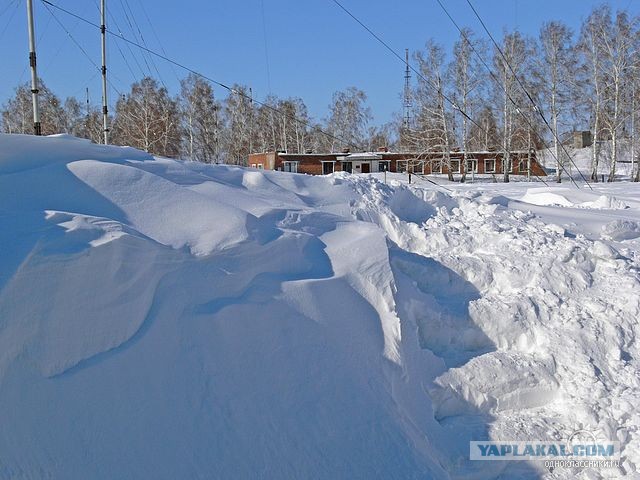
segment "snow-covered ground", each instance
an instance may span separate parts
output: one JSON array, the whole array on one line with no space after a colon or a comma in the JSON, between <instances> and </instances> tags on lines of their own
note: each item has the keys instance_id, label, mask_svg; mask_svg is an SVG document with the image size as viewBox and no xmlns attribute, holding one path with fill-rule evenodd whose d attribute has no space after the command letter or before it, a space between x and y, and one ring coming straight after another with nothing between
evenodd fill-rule
<instances>
[{"instance_id":1,"label":"snow-covered ground","mask_svg":"<svg viewBox=\"0 0 640 480\"><path fill-rule=\"evenodd\" d=\"M590 179L592 159L592 147L579 148L575 148L571 146L565 146L564 150L561 148L561 154L565 159L567 153L571 158L571 160L565 160L563 174L564 178L568 174L577 179L581 179L580 172L588 179ZM632 163L631 147L630 142L626 139L622 139L619 144L618 153L618 161L616 165L616 180L630 180L633 172L637 170L637 166ZM611 166L611 148L610 141L605 141L601 143L600 152L600 158L598 167L599 181L608 180ZM553 173L557 167L555 155L550 148L537 151L538 162Z\"/></svg>"},{"instance_id":2,"label":"snow-covered ground","mask_svg":"<svg viewBox=\"0 0 640 480\"><path fill-rule=\"evenodd\" d=\"M446 185L447 191L420 179L409 186L400 174L359 176L346 174L318 177L155 159L131 148L103 147L65 136L42 138L1 135L0 148L0 478L169 478L433 478L437 479L542 478L637 478L640 461L640 348L636 340L640 310L640 199L636 183L597 184L591 189L533 183ZM620 469L548 472L541 463L469 461L469 440L564 440L577 429L591 430L602 439L620 441L623 449Z\"/></svg>"}]
</instances>

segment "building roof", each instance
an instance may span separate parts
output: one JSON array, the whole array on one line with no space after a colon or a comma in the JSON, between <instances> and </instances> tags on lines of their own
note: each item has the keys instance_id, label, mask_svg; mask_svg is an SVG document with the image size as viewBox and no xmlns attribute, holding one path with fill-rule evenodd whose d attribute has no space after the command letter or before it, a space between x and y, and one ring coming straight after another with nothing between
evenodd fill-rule
<instances>
[{"instance_id":1,"label":"building roof","mask_svg":"<svg viewBox=\"0 0 640 480\"><path fill-rule=\"evenodd\" d=\"M356 153L345 155L344 159L348 161L349 160L381 160L383 155L370 152L360 152Z\"/></svg>"}]
</instances>

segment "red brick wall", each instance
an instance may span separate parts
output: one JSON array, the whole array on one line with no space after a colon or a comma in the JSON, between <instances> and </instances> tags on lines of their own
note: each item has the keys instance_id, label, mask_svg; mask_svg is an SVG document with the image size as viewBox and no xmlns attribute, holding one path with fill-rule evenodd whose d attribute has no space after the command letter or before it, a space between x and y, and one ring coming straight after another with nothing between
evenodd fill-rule
<instances>
[{"instance_id":1,"label":"red brick wall","mask_svg":"<svg viewBox=\"0 0 640 480\"><path fill-rule=\"evenodd\" d=\"M391 160L390 171L397 172L398 168L397 162L405 160L424 161L424 173L428 174L432 173L432 166L435 166L435 160L442 158L442 156L437 154L428 154L420 156L418 160L416 154L394 153L384 153L382 160ZM477 174L485 174L485 160L490 159L495 159L495 172L489 172L487 173L502 174L502 155L497 152L480 152L478 153L468 154L468 159L473 159L477 160ZM511 172L513 175L527 175L526 169L523 171L518 170L520 158L527 160L527 153L512 153L511 158L514 167ZM544 170L538 163L534 154L532 157L531 167L532 175L547 176ZM463 154L457 152L451 154L451 160L456 160L463 161ZM443 164L442 171L443 175L449 173L447 166ZM454 170L453 175L459 175L459 172Z\"/></svg>"},{"instance_id":2,"label":"red brick wall","mask_svg":"<svg viewBox=\"0 0 640 480\"><path fill-rule=\"evenodd\" d=\"M270 152L266 153L249 154L248 165L261 164L263 169L276 170L283 170L283 161L298 161L298 173L318 175L322 174L322 161L334 161L335 171L342 171L342 162L335 160L345 154L286 154ZM495 159L495 175L502 174L502 154L497 152L468 153L469 159L478 160L477 174L485 174L485 159ZM398 153L378 152L382 160L390 160L390 172L398 172L397 162L403 160L416 160L418 155L410 153ZM526 169L521 172L519 168L520 159L527 160L527 153L512 153L511 158L513 166L510 174L519 175L527 175ZM424 174L432 173L431 169L434 161L443 156L437 154L420 155L420 161L424 161ZM532 176L546 176L544 169L538 164L534 153L532 157L531 172ZM462 162L463 154L459 152L451 153L451 159ZM442 173L447 174L449 169L443 164ZM459 175L458 171L454 171L453 175Z\"/></svg>"}]
</instances>

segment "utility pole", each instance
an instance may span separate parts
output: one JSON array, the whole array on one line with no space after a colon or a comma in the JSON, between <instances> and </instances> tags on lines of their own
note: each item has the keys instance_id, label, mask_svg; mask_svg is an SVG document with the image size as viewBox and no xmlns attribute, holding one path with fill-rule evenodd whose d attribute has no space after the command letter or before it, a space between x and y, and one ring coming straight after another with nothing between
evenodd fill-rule
<instances>
[{"instance_id":1,"label":"utility pole","mask_svg":"<svg viewBox=\"0 0 640 480\"><path fill-rule=\"evenodd\" d=\"M102 62L102 66L101 70L102 74L102 99L103 121L103 125L104 145L108 144L108 136L109 132L108 123L108 113L107 90L107 78L106 55L106 37L105 4L105 0L101 0L100 8L101 18L101 40Z\"/></svg>"},{"instance_id":2,"label":"utility pole","mask_svg":"<svg viewBox=\"0 0 640 480\"><path fill-rule=\"evenodd\" d=\"M30 50L29 57L31 73L31 88L33 107L33 113L34 135L42 135L38 98L39 89L38 88L38 80L36 66L36 52L34 26L33 5L33 0L27 0L28 29L29 35L29 48Z\"/></svg>"}]
</instances>

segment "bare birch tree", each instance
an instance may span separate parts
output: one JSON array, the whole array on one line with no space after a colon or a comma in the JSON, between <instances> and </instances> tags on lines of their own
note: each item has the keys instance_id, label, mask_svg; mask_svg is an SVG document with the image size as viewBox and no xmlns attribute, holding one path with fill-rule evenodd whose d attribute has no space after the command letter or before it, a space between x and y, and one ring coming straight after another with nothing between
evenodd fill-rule
<instances>
[{"instance_id":1,"label":"bare birch tree","mask_svg":"<svg viewBox=\"0 0 640 480\"><path fill-rule=\"evenodd\" d=\"M235 85L224 103L225 133L226 162L239 165L245 165L249 154L253 148L252 139L255 129L255 124L254 120L255 116L254 107L248 88L243 86Z\"/></svg>"},{"instance_id":2,"label":"bare birch tree","mask_svg":"<svg viewBox=\"0 0 640 480\"><path fill-rule=\"evenodd\" d=\"M31 90L29 84L26 83L16 88L14 96L7 101L2 107L1 111L3 131L7 133L33 134L33 120ZM40 115L43 135L48 135L60 133L67 133L65 122L65 114L64 109L58 97L41 81L39 88L40 108Z\"/></svg>"},{"instance_id":3,"label":"bare birch tree","mask_svg":"<svg viewBox=\"0 0 640 480\"><path fill-rule=\"evenodd\" d=\"M539 39L541 50L541 54L538 58L537 72L541 75L539 84L542 97L551 121L553 147L556 161L556 180L559 184L562 180L562 171L565 167L564 162L569 159L564 159L561 150L560 138L561 134L559 128L561 117L569 107L574 84L573 75L576 69L575 51L572 47L572 32L567 26L560 22L545 22L540 32Z\"/></svg>"},{"instance_id":4,"label":"bare birch tree","mask_svg":"<svg viewBox=\"0 0 640 480\"><path fill-rule=\"evenodd\" d=\"M607 76L607 82L604 87L605 99L605 113L603 120L611 138L610 149L610 160L608 181L612 183L615 179L619 144L622 127L629 114L624 110L630 106L625 104L624 90L630 84L629 77L635 73L633 61L637 56L635 50L638 44L637 39L637 19L629 17L627 13L623 11L617 13L615 19L600 25L608 27L600 30L599 38L602 43L602 50Z\"/></svg>"},{"instance_id":5,"label":"bare birch tree","mask_svg":"<svg viewBox=\"0 0 640 480\"><path fill-rule=\"evenodd\" d=\"M329 116L326 123L328 132L336 138L325 138L325 148L330 151L335 151L340 147L360 146L365 143L367 127L372 117L370 108L366 106L367 96L363 91L354 87L350 87L343 91L338 91L333 94L332 101L329 107ZM347 143L347 145L339 144L340 143Z\"/></svg>"},{"instance_id":6,"label":"bare birch tree","mask_svg":"<svg viewBox=\"0 0 640 480\"><path fill-rule=\"evenodd\" d=\"M164 87L159 87L158 82L149 76L132 85L130 94L119 99L116 105L116 115L113 128L113 141L120 144L133 146L154 154L171 157L177 156L180 150L180 141L181 137L179 113L177 100L171 98Z\"/></svg>"},{"instance_id":7,"label":"bare birch tree","mask_svg":"<svg viewBox=\"0 0 640 480\"><path fill-rule=\"evenodd\" d=\"M416 103L415 128L408 135L408 139L418 153L418 157L430 157L433 152L441 155L441 159L437 160L438 164L433 164L431 168L444 166L448 168L449 179L454 180L451 171L451 153L453 137L453 114L447 109L445 101L448 77L445 67L445 56L444 49L432 40L428 40L425 46L425 50L416 52L415 57L419 70L421 74L414 95Z\"/></svg>"},{"instance_id":8,"label":"bare birch tree","mask_svg":"<svg viewBox=\"0 0 640 480\"><path fill-rule=\"evenodd\" d=\"M473 32L466 27L461 33L458 41L454 44L453 51L454 58L451 66L453 81L453 95L458 105L464 114L459 115L461 128L460 137L463 153L463 159L461 167L461 182L466 182L468 150L469 146L470 124L467 116L473 117L479 102L480 91L486 82L486 77L482 75L483 68L473 50L481 53L483 46L474 37Z\"/></svg>"},{"instance_id":9,"label":"bare birch tree","mask_svg":"<svg viewBox=\"0 0 640 480\"><path fill-rule=\"evenodd\" d=\"M220 159L221 134L220 105L215 99L213 89L210 83L198 76L191 74L181 82L180 109L182 115L183 131L183 152L189 159L208 163L217 163Z\"/></svg>"},{"instance_id":10,"label":"bare birch tree","mask_svg":"<svg viewBox=\"0 0 640 480\"><path fill-rule=\"evenodd\" d=\"M503 179L505 183L509 182L512 165L511 153L513 146L516 116L518 112L519 105L524 105L523 92L518 82L518 78L526 73L526 65L530 50L524 37L518 31L505 34L501 48L502 54L495 48L494 53L494 64L497 72L497 76L500 81L496 86L496 98L500 99L502 107L501 118L503 161Z\"/></svg>"}]
</instances>

